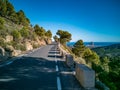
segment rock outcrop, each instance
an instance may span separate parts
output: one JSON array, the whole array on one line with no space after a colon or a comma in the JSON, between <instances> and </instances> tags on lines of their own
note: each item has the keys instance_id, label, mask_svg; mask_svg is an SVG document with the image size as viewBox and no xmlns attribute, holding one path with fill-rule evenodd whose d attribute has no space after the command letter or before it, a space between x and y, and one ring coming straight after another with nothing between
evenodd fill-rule
<instances>
[{"instance_id":1,"label":"rock outcrop","mask_svg":"<svg viewBox=\"0 0 120 90\"><path fill-rule=\"evenodd\" d=\"M15 50L10 54L13 56L17 56L23 52L20 50Z\"/></svg>"},{"instance_id":2,"label":"rock outcrop","mask_svg":"<svg viewBox=\"0 0 120 90\"><path fill-rule=\"evenodd\" d=\"M16 47L11 46L13 45L7 45L3 48L4 47L0 47L0 60L6 60L11 57L19 55L23 52L22 50L25 46L25 50L28 51L33 49L47 44L51 44L52 42L52 40L50 39L45 39L38 37L40 38L37 38L34 42L32 39L32 41L28 39L26 39L21 43L17 45L19 46L16 45L18 49L16 49ZM7 43L13 41L13 36L7 35L5 38L5 43Z\"/></svg>"},{"instance_id":3,"label":"rock outcrop","mask_svg":"<svg viewBox=\"0 0 120 90\"><path fill-rule=\"evenodd\" d=\"M51 44L52 42L52 40L48 38L46 40L45 38L46 44Z\"/></svg>"},{"instance_id":4,"label":"rock outcrop","mask_svg":"<svg viewBox=\"0 0 120 90\"><path fill-rule=\"evenodd\" d=\"M5 39L5 42L9 42L13 41L13 36L9 35L7 35Z\"/></svg>"},{"instance_id":5,"label":"rock outcrop","mask_svg":"<svg viewBox=\"0 0 120 90\"><path fill-rule=\"evenodd\" d=\"M0 56L4 56L5 55L5 51L1 46L0 48Z\"/></svg>"},{"instance_id":6,"label":"rock outcrop","mask_svg":"<svg viewBox=\"0 0 120 90\"><path fill-rule=\"evenodd\" d=\"M32 44L30 42L26 41L25 44L26 50L29 51L27 50L32 50L33 48Z\"/></svg>"}]
</instances>

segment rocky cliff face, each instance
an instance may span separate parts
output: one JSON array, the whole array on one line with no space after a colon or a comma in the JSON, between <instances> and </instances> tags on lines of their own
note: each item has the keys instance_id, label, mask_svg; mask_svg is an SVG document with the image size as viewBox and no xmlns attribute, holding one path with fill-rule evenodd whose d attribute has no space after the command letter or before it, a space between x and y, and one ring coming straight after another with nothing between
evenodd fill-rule
<instances>
[{"instance_id":1,"label":"rocky cliff face","mask_svg":"<svg viewBox=\"0 0 120 90\"><path fill-rule=\"evenodd\" d=\"M23 54L23 51L15 49L12 45L7 45L5 48L1 47L0 48L0 61L9 59L10 58L14 56L20 55L22 52ZM26 51L32 50L33 49L44 45L51 44L52 40L50 39L39 39L39 37L36 41L24 40L26 41L21 44L25 46L25 50L24 53ZM6 36L6 38L5 42L9 42L13 41L13 37L11 36ZM20 43L19 45L21 45Z\"/></svg>"},{"instance_id":2,"label":"rocky cliff face","mask_svg":"<svg viewBox=\"0 0 120 90\"><path fill-rule=\"evenodd\" d=\"M45 40L47 44L51 44L52 42L52 40L48 38L46 39Z\"/></svg>"},{"instance_id":3,"label":"rocky cliff face","mask_svg":"<svg viewBox=\"0 0 120 90\"><path fill-rule=\"evenodd\" d=\"M0 16L0 21L2 22L3 20L3 24L1 25L0 23L1 28L0 29L0 61L2 60L6 60L11 57L16 56L24 52L31 50L35 48L37 48L44 45L49 44L51 43L51 39L48 38L51 38L45 35L49 35L45 33L47 32L45 31L43 36L38 35L35 31L35 28L34 28L29 25L27 25L17 24L7 18L3 17ZM41 29L40 27L39 29Z\"/></svg>"},{"instance_id":4,"label":"rocky cliff face","mask_svg":"<svg viewBox=\"0 0 120 90\"><path fill-rule=\"evenodd\" d=\"M26 41L25 43L25 47L27 51L30 50L34 49L33 48L32 44L30 42Z\"/></svg>"}]
</instances>

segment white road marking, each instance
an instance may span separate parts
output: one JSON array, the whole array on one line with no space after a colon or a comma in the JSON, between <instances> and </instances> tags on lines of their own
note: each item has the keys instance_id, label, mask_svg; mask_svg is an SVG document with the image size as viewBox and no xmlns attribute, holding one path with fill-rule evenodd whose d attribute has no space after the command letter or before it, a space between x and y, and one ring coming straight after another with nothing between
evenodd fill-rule
<instances>
[{"instance_id":1,"label":"white road marking","mask_svg":"<svg viewBox=\"0 0 120 90\"><path fill-rule=\"evenodd\" d=\"M59 76L57 76L57 88L58 88L58 90L62 90L61 86L60 77ZM57 65L57 59L56 59L56 55L57 55L55 51L55 62L56 62L56 70L57 72L59 71L58 65ZM56 51L56 50L55 50Z\"/></svg>"},{"instance_id":2,"label":"white road marking","mask_svg":"<svg viewBox=\"0 0 120 90\"><path fill-rule=\"evenodd\" d=\"M68 75L72 74L70 75L75 75L75 71L71 72L65 71L59 72L62 74L67 74L65 75L70 74Z\"/></svg>"},{"instance_id":3,"label":"white road marking","mask_svg":"<svg viewBox=\"0 0 120 90\"><path fill-rule=\"evenodd\" d=\"M16 80L15 78L10 78L6 79L7 78L3 79L0 79L0 81L5 82Z\"/></svg>"},{"instance_id":4,"label":"white road marking","mask_svg":"<svg viewBox=\"0 0 120 90\"><path fill-rule=\"evenodd\" d=\"M55 54L55 61L57 65L56 53Z\"/></svg>"},{"instance_id":5,"label":"white road marking","mask_svg":"<svg viewBox=\"0 0 120 90\"><path fill-rule=\"evenodd\" d=\"M58 90L62 90L61 85L60 79L61 78L57 77L57 86Z\"/></svg>"},{"instance_id":6,"label":"white road marking","mask_svg":"<svg viewBox=\"0 0 120 90\"><path fill-rule=\"evenodd\" d=\"M12 61L8 62L4 65L8 65L14 62Z\"/></svg>"},{"instance_id":7,"label":"white road marking","mask_svg":"<svg viewBox=\"0 0 120 90\"><path fill-rule=\"evenodd\" d=\"M59 71L58 66L57 64L56 67L56 71Z\"/></svg>"},{"instance_id":8,"label":"white road marking","mask_svg":"<svg viewBox=\"0 0 120 90\"><path fill-rule=\"evenodd\" d=\"M0 65L0 67L2 67L10 64L14 62L12 61L10 61L2 65Z\"/></svg>"}]
</instances>

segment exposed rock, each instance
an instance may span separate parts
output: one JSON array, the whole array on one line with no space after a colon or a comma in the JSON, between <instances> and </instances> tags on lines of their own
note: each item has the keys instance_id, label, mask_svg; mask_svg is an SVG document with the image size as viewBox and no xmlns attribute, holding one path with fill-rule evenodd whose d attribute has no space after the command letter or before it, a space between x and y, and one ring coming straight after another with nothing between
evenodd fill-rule
<instances>
[{"instance_id":1,"label":"exposed rock","mask_svg":"<svg viewBox=\"0 0 120 90\"><path fill-rule=\"evenodd\" d=\"M45 40L47 44L51 44L52 42L52 40L48 38L46 39Z\"/></svg>"},{"instance_id":2,"label":"exposed rock","mask_svg":"<svg viewBox=\"0 0 120 90\"><path fill-rule=\"evenodd\" d=\"M36 41L33 41L32 44L39 45L40 45L40 41L39 38L36 38Z\"/></svg>"},{"instance_id":3,"label":"exposed rock","mask_svg":"<svg viewBox=\"0 0 120 90\"><path fill-rule=\"evenodd\" d=\"M15 51L14 50L13 46L9 45L7 45L5 49L5 54L4 59L6 60L8 58L13 56L13 54L11 54Z\"/></svg>"},{"instance_id":4,"label":"exposed rock","mask_svg":"<svg viewBox=\"0 0 120 90\"><path fill-rule=\"evenodd\" d=\"M3 56L5 55L5 51L1 46L0 48L0 55Z\"/></svg>"},{"instance_id":5,"label":"exposed rock","mask_svg":"<svg viewBox=\"0 0 120 90\"><path fill-rule=\"evenodd\" d=\"M46 45L46 43L44 39L41 39L39 42L40 45Z\"/></svg>"},{"instance_id":6,"label":"exposed rock","mask_svg":"<svg viewBox=\"0 0 120 90\"><path fill-rule=\"evenodd\" d=\"M4 60L4 58L3 58L5 55L5 51L1 46L0 48L0 61Z\"/></svg>"},{"instance_id":7,"label":"exposed rock","mask_svg":"<svg viewBox=\"0 0 120 90\"><path fill-rule=\"evenodd\" d=\"M30 42L26 41L25 44L26 50L32 50L33 48L33 47Z\"/></svg>"},{"instance_id":8,"label":"exposed rock","mask_svg":"<svg viewBox=\"0 0 120 90\"><path fill-rule=\"evenodd\" d=\"M14 50L13 46L9 45L7 45L5 49L5 50L9 52L13 52Z\"/></svg>"},{"instance_id":9,"label":"exposed rock","mask_svg":"<svg viewBox=\"0 0 120 90\"><path fill-rule=\"evenodd\" d=\"M7 35L5 41L8 42L13 41L13 36L9 35Z\"/></svg>"},{"instance_id":10,"label":"exposed rock","mask_svg":"<svg viewBox=\"0 0 120 90\"><path fill-rule=\"evenodd\" d=\"M14 50L11 54L11 56L16 56L20 54L21 54L21 50Z\"/></svg>"}]
</instances>

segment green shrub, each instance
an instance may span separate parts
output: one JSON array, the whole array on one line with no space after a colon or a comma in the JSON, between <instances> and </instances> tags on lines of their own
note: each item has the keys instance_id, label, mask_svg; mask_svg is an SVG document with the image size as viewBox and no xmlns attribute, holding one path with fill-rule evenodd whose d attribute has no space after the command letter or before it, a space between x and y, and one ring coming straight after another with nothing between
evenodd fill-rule
<instances>
[{"instance_id":1,"label":"green shrub","mask_svg":"<svg viewBox=\"0 0 120 90\"><path fill-rule=\"evenodd\" d=\"M20 30L20 32L21 36L25 38L28 38L29 34L29 31L27 29L23 28Z\"/></svg>"},{"instance_id":2,"label":"green shrub","mask_svg":"<svg viewBox=\"0 0 120 90\"><path fill-rule=\"evenodd\" d=\"M14 41L18 42L21 38L21 36L20 32L17 31L19 30L13 30L12 33Z\"/></svg>"},{"instance_id":3,"label":"green shrub","mask_svg":"<svg viewBox=\"0 0 120 90\"><path fill-rule=\"evenodd\" d=\"M4 38L8 35L8 30L6 29L0 29L0 36Z\"/></svg>"},{"instance_id":4,"label":"green shrub","mask_svg":"<svg viewBox=\"0 0 120 90\"><path fill-rule=\"evenodd\" d=\"M18 49L22 51L26 51L26 49L25 45L18 45L17 44L16 49Z\"/></svg>"},{"instance_id":5,"label":"green shrub","mask_svg":"<svg viewBox=\"0 0 120 90\"><path fill-rule=\"evenodd\" d=\"M0 46L4 48L6 47L7 43L5 43L3 38L0 37Z\"/></svg>"},{"instance_id":6,"label":"green shrub","mask_svg":"<svg viewBox=\"0 0 120 90\"><path fill-rule=\"evenodd\" d=\"M26 51L26 48L24 44L20 44L14 41L9 42L11 43L7 43L12 46L14 47L12 48L15 48L17 50Z\"/></svg>"},{"instance_id":7,"label":"green shrub","mask_svg":"<svg viewBox=\"0 0 120 90\"><path fill-rule=\"evenodd\" d=\"M26 49L25 45L19 44L18 43L15 47L16 50L26 51Z\"/></svg>"},{"instance_id":8,"label":"green shrub","mask_svg":"<svg viewBox=\"0 0 120 90\"><path fill-rule=\"evenodd\" d=\"M4 19L0 17L0 29L2 29L5 21Z\"/></svg>"},{"instance_id":9,"label":"green shrub","mask_svg":"<svg viewBox=\"0 0 120 90\"><path fill-rule=\"evenodd\" d=\"M33 48L38 48L39 46L40 45L33 44Z\"/></svg>"}]
</instances>

